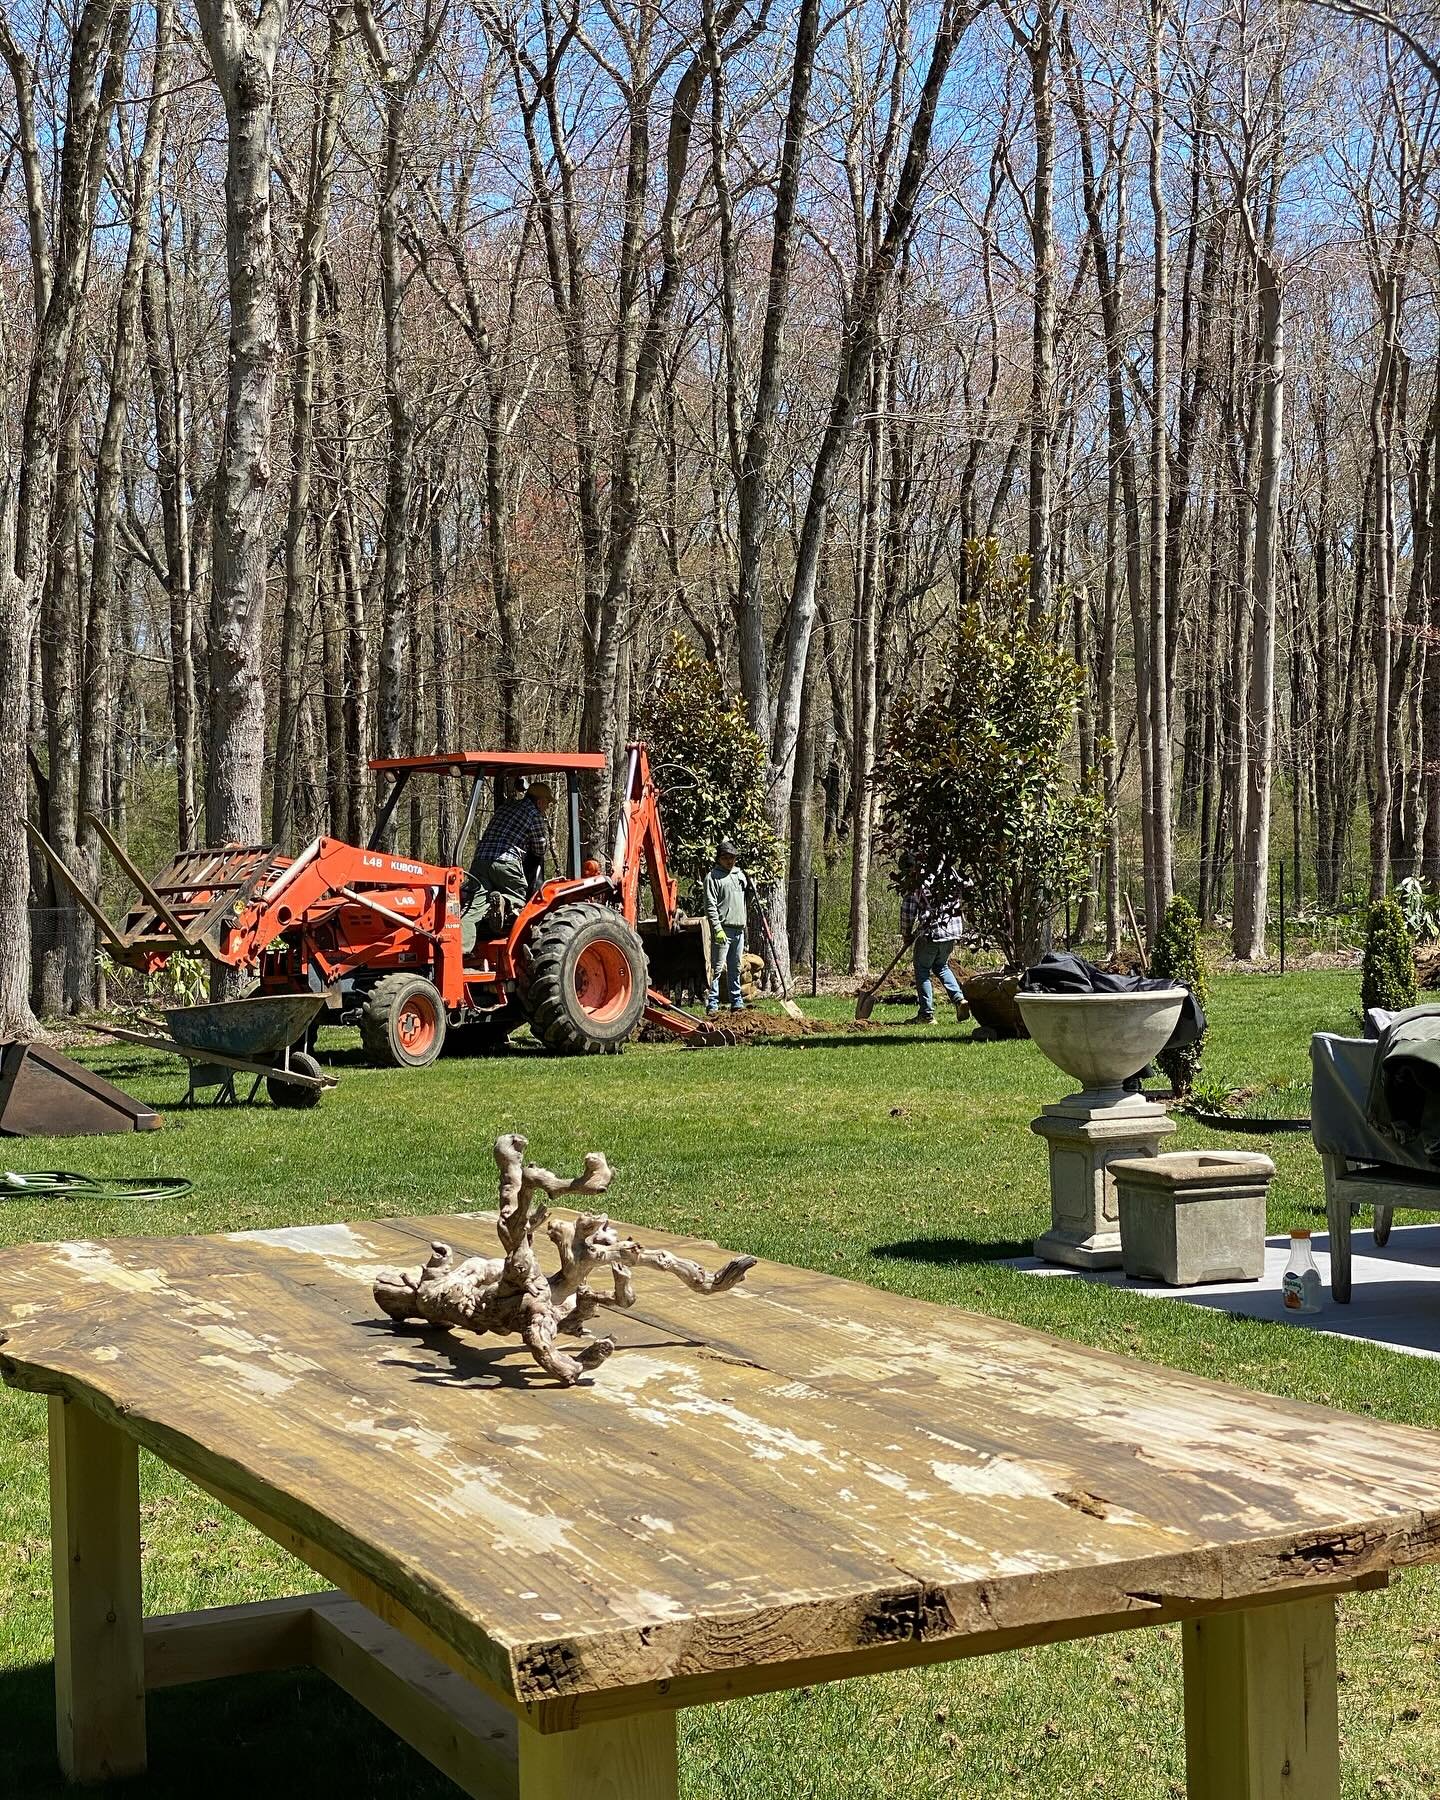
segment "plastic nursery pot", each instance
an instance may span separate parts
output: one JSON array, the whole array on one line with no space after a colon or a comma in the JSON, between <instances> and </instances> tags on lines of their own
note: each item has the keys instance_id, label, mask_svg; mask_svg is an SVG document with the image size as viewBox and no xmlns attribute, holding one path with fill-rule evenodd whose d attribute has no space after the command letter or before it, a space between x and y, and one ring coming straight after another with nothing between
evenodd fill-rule
<instances>
[{"instance_id":1,"label":"plastic nursery pot","mask_svg":"<svg viewBox=\"0 0 1440 1800\"><path fill-rule=\"evenodd\" d=\"M962 981L962 990L977 1026L999 1037L1008 1039L1025 1038L1030 1035L1017 1002L1019 978L1017 974L991 970L967 974Z\"/></svg>"}]
</instances>

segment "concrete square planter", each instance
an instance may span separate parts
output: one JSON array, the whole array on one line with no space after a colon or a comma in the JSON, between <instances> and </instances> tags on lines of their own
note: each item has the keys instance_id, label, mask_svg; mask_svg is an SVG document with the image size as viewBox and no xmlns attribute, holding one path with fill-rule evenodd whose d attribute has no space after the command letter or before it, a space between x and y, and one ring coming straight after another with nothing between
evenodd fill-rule
<instances>
[{"instance_id":1,"label":"concrete square planter","mask_svg":"<svg viewBox=\"0 0 1440 1800\"><path fill-rule=\"evenodd\" d=\"M1114 1161L1109 1167L1117 1192L1122 1260L1127 1278L1156 1280L1175 1287L1236 1280L1258 1280L1264 1272L1266 1196L1275 1165L1263 1154L1240 1151L1179 1152Z\"/></svg>"}]
</instances>

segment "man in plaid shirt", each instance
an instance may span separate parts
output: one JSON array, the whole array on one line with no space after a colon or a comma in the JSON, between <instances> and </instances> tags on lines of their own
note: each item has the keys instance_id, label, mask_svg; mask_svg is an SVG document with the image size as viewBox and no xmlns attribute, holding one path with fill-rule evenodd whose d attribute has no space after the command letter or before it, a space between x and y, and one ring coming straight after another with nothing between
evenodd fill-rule
<instances>
[{"instance_id":1,"label":"man in plaid shirt","mask_svg":"<svg viewBox=\"0 0 1440 1800\"><path fill-rule=\"evenodd\" d=\"M532 782L525 795L498 808L477 844L469 872L475 884L462 916L462 945L467 934L463 928L493 908L503 914L505 902L521 908L543 879L549 843L547 817L553 804L553 791L546 782Z\"/></svg>"},{"instance_id":2,"label":"man in plaid shirt","mask_svg":"<svg viewBox=\"0 0 1440 1800\"><path fill-rule=\"evenodd\" d=\"M911 1023L934 1023L934 998L932 977L937 974L955 1010L957 1022L963 1022L969 1013L960 985L950 966L950 960L965 929L964 917L954 905L934 902L931 892L933 879L920 879L902 896L900 920L902 935L913 942L914 971L917 989L918 1011Z\"/></svg>"}]
</instances>

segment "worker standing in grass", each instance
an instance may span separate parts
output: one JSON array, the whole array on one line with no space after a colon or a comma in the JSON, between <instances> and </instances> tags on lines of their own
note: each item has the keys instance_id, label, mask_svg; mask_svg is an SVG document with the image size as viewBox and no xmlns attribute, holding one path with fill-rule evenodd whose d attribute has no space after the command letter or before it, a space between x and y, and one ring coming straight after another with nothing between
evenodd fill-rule
<instances>
[{"instance_id":1,"label":"worker standing in grass","mask_svg":"<svg viewBox=\"0 0 1440 1800\"><path fill-rule=\"evenodd\" d=\"M912 942L918 1009L910 1023L934 1023L933 977L937 974L955 1011L957 1022L964 1022L969 1010L959 982L950 966L951 958L965 930L965 919L955 905L935 902L932 879L922 877L902 896L900 920L903 937Z\"/></svg>"},{"instance_id":2,"label":"worker standing in grass","mask_svg":"<svg viewBox=\"0 0 1440 1800\"><path fill-rule=\"evenodd\" d=\"M726 838L718 846L715 861L705 878L703 891L706 916L711 936L713 969L706 1007L707 1017L718 1013L722 969L728 976L731 1010L737 1012L745 1010L740 986L748 915L747 904L748 878L739 866L737 846Z\"/></svg>"},{"instance_id":3,"label":"worker standing in grass","mask_svg":"<svg viewBox=\"0 0 1440 1800\"><path fill-rule=\"evenodd\" d=\"M543 780L531 783L525 795L498 807L480 838L469 871L476 885L472 904L478 904L482 912L489 906L488 896L497 895L521 908L543 880L549 843L547 821L554 799L553 790Z\"/></svg>"}]
</instances>

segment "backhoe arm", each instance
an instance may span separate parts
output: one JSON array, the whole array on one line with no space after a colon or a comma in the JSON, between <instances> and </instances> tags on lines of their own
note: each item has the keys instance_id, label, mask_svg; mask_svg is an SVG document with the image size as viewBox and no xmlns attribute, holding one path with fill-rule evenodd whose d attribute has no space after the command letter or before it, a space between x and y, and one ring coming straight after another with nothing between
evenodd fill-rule
<instances>
[{"instance_id":1,"label":"backhoe arm","mask_svg":"<svg viewBox=\"0 0 1440 1800\"><path fill-rule=\"evenodd\" d=\"M671 872L659 806L659 793L643 743L629 744L626 777L616 830L611 878L620 891L623 915L632 926L639 922L639 885L647 871L658 921L666 933L676 930L679 916L679 887Z\"/></svg>"}]
</instances>

